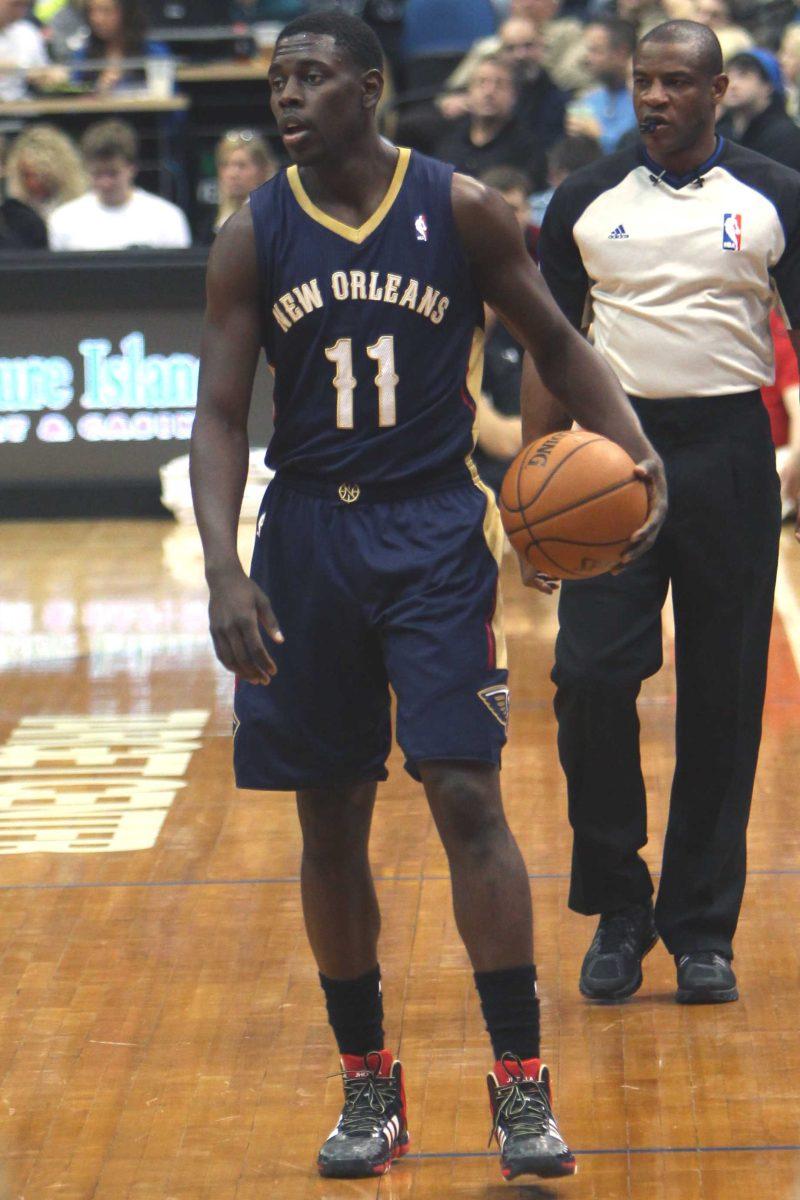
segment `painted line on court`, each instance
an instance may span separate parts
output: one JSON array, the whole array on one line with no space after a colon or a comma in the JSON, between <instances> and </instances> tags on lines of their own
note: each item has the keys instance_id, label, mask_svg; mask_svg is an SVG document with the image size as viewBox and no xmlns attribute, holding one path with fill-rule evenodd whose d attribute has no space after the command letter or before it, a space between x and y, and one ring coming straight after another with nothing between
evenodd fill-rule
<instances>
[{"instance_id":1,"label":"painted line on court","mask_svg":"<svg viewBox=\"0 0 800 1200\"><path fill-rule=\"evenodd\" d=\"M119 888L132 888L147 889L193 887L229 887L299 883L300 875L230 879L200 879L153 881L116 881L26 882L0 884L0 891L39 890L65 890ZM422 882L449 881L450 875L415 875L374 876L374 882L381 884L404 882L417 883ZM748 875L771 876L791 876L800 875L799 868L750 869ZM559 873L529 873L528 878L534 881L545 880L569 880L569 872ZM657 879L661 873L653 871L652 876Z\"/></svg>"},{"instance_id":2,"label":"painted line on court","mask_svg":"<svg viewBox=\"0 0 800 1200\"><path fill-rule=\"evenodd\" d=\"M786 1145L751 1145L680 1147L630 1147L571 1149L576 1156L609 1156L689 1154L740 1153L759 1153L800 1152L800 1144L788 1144ZM497 1157L496 1151L475 1151L473 1152L412 1152L405 1156L404 1161L419 1160L475 1159L493 1159Z\"/></svg>"},{"instance_id":3,"label":"painted line on court","mask_svg":"<svg viewBox=\"0 0 800 1200\"><path fill-rule=\"evenodd\" d=\"M208 879L194 880L140 881L48 882L42 883L28 882L0 884L0 891L17 890L53 890L111 888L165 888L269 885L295 883L300 883L300 875L285 876L236 879ZM449 881L450 876L445 874L420 876L420 874L397 876L383 876L377 875L373 877L376 883ZM549 874L535 874L528 877L534 879L569 879L569 873Z\"/></svg>"}]
</instances>

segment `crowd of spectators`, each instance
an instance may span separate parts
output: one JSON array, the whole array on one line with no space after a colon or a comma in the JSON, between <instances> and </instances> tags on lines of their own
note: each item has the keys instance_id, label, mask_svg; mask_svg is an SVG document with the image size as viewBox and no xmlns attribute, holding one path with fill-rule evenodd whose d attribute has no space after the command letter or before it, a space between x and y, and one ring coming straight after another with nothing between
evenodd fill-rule
<instances>
[{"instance_id":1,"label":"crowd of spectators","mask_svg":"<svg viewBox=\"0 0 800 1200\"><path fill-rule=\"evenodd\" d=\"M631 90L631 62L636 39L664 20L687 17L712 27L721 42L731 82L718 125L723 134L800 171L800 0L340 0L341 5L372 23L386 50L389 99L382 110L386 132L399 142L435 155L500 189L517 214L531 253L552 191L571 172L637 137ZM59 91L112 96L151 87L154 61L173 59L174 51L159 32L170 14L253 33L252 47L262 47L281 24L306 11L329 7L332 0L107 0L0 0L0 249L96 250L207 245L253 189L276 172L283 156L265 101L248 128L231 130L218 141L215 154L216 179L204 195L214 203L191 205L192 229L178 206L136 186L139 159L136 132L122 120L104 120L88 127L78 145L53 123L33 123L3 138L2 104ZM487 394L482 423L498 464L505 461L519 441L518 420L514 415L521 359L513 339L488 319Z\"/></svg>"},{"instance_id":2,"label":"crowd of spectators","mask_svg":"<svg viewBox=\"0 0 800 1200\"><path fill-rule=\"evenodd\" d=\"M524 178L535 224L541 221L551 189L566 172L636 136L630 84L631 60L636 38L666 18L687 16L713 27L723 46L732 83L719 122L725 136L800 168L799 86L800 76L800 30L792 0L700 0L341 0L343 6L366 17L384 40L392 98L383 111L387 130L400 141L452 162L458 170L481 177L494 168L512 168ZM147 0L0 0L0 102L59 91L110 94L148 90L151 62L172 57L171 46L150 33L181 5ZM52 247L63 246L61 207L82 199L88 214L91 196L103 212L103 193L97 189L86 153L97 141L89 129L81 149L55 126L31 124L7 142L5 198L28 205L50 225ZM252 129L232 131L216 148L217 203L191 206L195 240L206 244L251 188L270 176L280 159L280 145L269 144L270 124L267 108L253 115ZM221 0L184 7L186 23L194 13L233 27L271 28L309 9L327 7L331 0ZM110 228L139 208L143 192L136 188L123 206L113 201ZM135 136L116 122L116 139L129 174L136 166L128 156ZM152 236L162 246L160 226Z\"/></svg>"}]
</instances>

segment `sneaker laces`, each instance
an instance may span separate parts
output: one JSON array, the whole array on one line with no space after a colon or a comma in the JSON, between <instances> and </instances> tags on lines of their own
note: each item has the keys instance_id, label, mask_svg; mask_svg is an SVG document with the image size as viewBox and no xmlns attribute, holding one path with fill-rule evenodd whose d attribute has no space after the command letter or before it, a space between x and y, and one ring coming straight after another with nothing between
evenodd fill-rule
<instances>
[{"instance_id":1,"label":"sneaker laces","mask_svg":"<svg viewBox=\"0 0 800 1200\"><path fill-rule=\"evenodd\" d=\"M497 1086L498 1102L488 1143L490 1147L501 1121L513 1126L513 1133L540 1136L547 1133L551 1110L546 1086L538 1081L525 1076L521 1060L516 1055L506 1054L501 1061L504 1068L508 1062L515 1069L507 1071L512 1078L510 1083Z\"/></svg>"},{"instance_id":2,"label":"sneaker laces","mask_svg":"<svg viewBox=\"0 0 800 1200\"><path fill-rule=\"evenodd\" d=\"M345 1100L339 1123L339 1132L347 1136L369 1135L375 1132L376 1127L396 1099L396 1081L390 1076L380 1076L373 1070L369 1068L369 1055L367 1059L368 1074L350 1078L343 1072Z\"/></svg>"}]
</instances>

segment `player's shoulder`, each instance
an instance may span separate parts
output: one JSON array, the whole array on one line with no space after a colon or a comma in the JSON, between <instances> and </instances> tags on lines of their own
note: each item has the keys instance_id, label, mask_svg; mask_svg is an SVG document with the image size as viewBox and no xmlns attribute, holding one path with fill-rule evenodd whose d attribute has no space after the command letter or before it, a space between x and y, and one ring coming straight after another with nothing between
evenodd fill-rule
<instances>
[{"instance_id":1,"label":"player's shoulder","mask_svg":"<svg viewBox=\"0 0 800 1200\"><path fill-rule=\"evenodd\" d=\"M727 172L745 186L759 193L771 202L777 210L783 223L796 227L800 218L800 172L747 147L742 146L726 139L718 165L720 170Z\"/></svg>"},{"instance_id":2,"label":"player's shoulder","mask_svg":"<svg viewBox=\"0 0 800 1200\"><path fill-rule=\"evenodd\" d=\"M497 227L501 229L509 222L510 210L504 199L497 190L472 177L453 171L451 178L451 204L454 221L462 244L469 256L486 250Z\"/></svg>"},{"instance_id":3,"label":"player's shoulder","mask_svg":"<svg viewBox=\"0 0 800 1200\"><path fill-rule=\"evenodd\" d=\"M268 179L251 192L250 197L250 203L262 197L268 200L275 195L275 193L286 186L288 173L289 168L285 165L280 168Z\"/></svg>"},{"instance_id":4,"label":"player's shoulder","mask_svg":"<svg viewBox=\"0 0 800 1200\"><path fill-rule=\"evenodd\" d=\"M418 150L398 147L399 151L408 156L407 175L434 180L446 181L453 177L454 169L452 165L439 159L426 154Z\"/></svg>"},{"instance_id":5,"label":"player's shoulder","mask_svg":"<svg viewBox=\"0 0 800 1200\"><path fill-rule=\"evenodd\" d=\"M248 207L251 215L250 219L262 233L271 230L282 237L286 237L286 222L297 216L297 204L291 201L290 171L295 175L295 187L299 178L297 166L283 166L271 177L251 192Z\"/></svg>"},{"instance_id":6,"label":"player's shoulder","mask_svg":"<svg viewBox=\"0 0 800 1200\"><path fill-rule=\"evenodd\" d=\"M627 177L640 168L642 164L638 146L634 145L596 160L579 168L567 177L556 189L548 207L548 214L552 219L557 216L565 223L573 225L591 203L604 193L618 187Z\"/></svg>"},{"instance_id":7,"label":"player's shoulder","mask_svg":"<svg viewBox=\"0 0 800 1200\"><path fill-rule=\"evenodd\" d=\"M251 290L256 286L260 269L264 270L266 258L260 254L255 232L251 200L245 204L224 223L213 242L209 256L208 273L209 286L219 286L226 290L232 282L235 286L241 283Z\"/></svg>"}]
</instances>

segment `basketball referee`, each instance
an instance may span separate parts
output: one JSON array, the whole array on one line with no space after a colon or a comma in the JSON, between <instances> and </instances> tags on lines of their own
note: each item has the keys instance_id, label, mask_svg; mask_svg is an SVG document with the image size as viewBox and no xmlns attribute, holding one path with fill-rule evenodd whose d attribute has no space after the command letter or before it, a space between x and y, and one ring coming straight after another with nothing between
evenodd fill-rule
<instances>
[{"instance_id":1,"label":"basketball referee","mask_svg":"<svg viewBox=\"0 0 800 1200\"><path fill-rule=\"evenodd\" d=\"M719 43L709 28L690 21L669 21L642 38L634 59L634 99L643 145L613 155L576 172L557 190L546 215L539 245L543 273L559 305L576 327L592 326L595 346L615 370L666 466L671 508L654 548L620 574L562 585L554 673L559 752L566 779L574 838L570 908L601 920L582 967L579 990L591 1000L620 1000L634 993L642 982L641 961L660 935L677 964L678 1002L711 1003L738 999L732 949L746 875L746 831L760 738L780 522L779 492L768 419L757 390L774 376L768 318L775 296L783 306L796 352L800 347L800 174L715 135L715 110L727 87ZM646 841L646 796L640 764L637 701L640 684L662 666L661 610L671 582L675 620L677 692L676 760L660 887L654 911L652 878L639 852ZM522 428L526 441L568 423L527 366ZM531 575L526 582L547 591L554 585Z\"/></svg>"}]
</instances>

